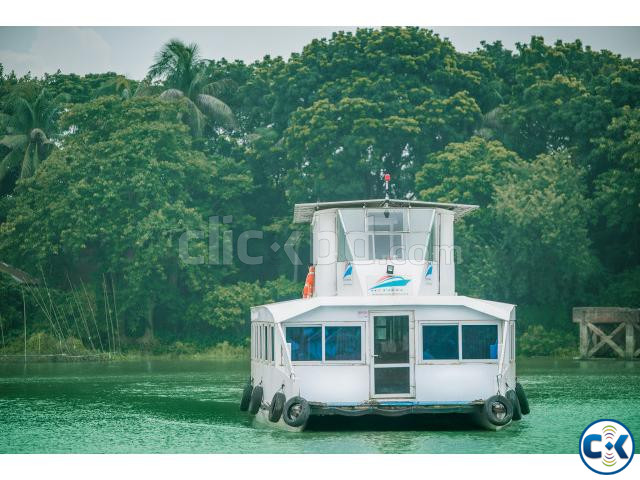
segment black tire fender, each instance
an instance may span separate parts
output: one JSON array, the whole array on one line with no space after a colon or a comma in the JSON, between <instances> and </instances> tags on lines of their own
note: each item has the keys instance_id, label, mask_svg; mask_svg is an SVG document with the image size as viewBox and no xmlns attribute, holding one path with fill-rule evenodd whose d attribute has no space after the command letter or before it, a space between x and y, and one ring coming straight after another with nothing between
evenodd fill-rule
<instances>
[{"instance_id":1,"label":"black tire fender","mask_svg":"<svg viewBox=\"0 0 640 480\"><path fill-rule=\"evenodd\" d=\"M274 423L278 422L281 417L283 412L286 399L285 395L281 392L276 392L274 395L270 405L268 417L269 421Z\"/></svg>"},{"instance_id":2,"label":"black tire fender","mask_svg":"<svg viewBox=\"0 0 640 480\"><path fill-rule=\"evenodd\" d=\"M524 389L520 383L516 383L515 392L519 401L521 412L524 416L530 413L530 408L527 396L526 395Z\"/></svg>"},{"instance_id":3,"label":"black tire fender","mask_svg":"<svg viewBox=\"0 0 640 480\"><path fill-rule=\"evenodd\" d=\"M240 405L240 410L243 411L247 411L249 407L250 399L251 401L251 396L253 389L253 388L250 382L244 388L242 394Z\"/></svg>"},{"instance_id":4,"label":"black tire fender","mask_svg":"<svg viewBox=\"0 0 640 480\"><path fill-rule=\"evenodd\" d=\"M300 427L305 425L310 416L311 410L310 406L307 400L299 396L295 396L286 401L282 414L282 418L286 424L292 427Z\"/></svg>"},{"instance_id":5,"label":"black tire fender","mask_svg":"<svg viewBox=\"0 0 640 480\"><path fill-rule=\"evenodd\" d=\"M255 415L259 410L261 406L263 395L263 388L259 385L254 387L252 391L250 400L248 408L249 414Z\"/></svg>"},{"instance_id":6,"label":"black tire fender","mask_svg":"<svg viewBox=\"0 0 640 480\"><path fill-rule=\"evenodd\" d=\"M513 405L508 399L501 395L494 395L486 400L483 407L483 411L486 418L490 423L496 426L503 426L509 423L513 417ZM502 411L503 415L499 415L496 411L498 408Z\"/></svg>"},{"instance_id":7,"label":"black tire fender","mask_svg":"<svg viewBox=\"0 0 640 480\"><path fill-rule=\"evenodd\" d=\"M521 419L522 417L521 409L517 395L514 390L508 390L505 395L508 400L512 403L513 409L513 420L517 421Z\"/></svg>"}]
</instances>

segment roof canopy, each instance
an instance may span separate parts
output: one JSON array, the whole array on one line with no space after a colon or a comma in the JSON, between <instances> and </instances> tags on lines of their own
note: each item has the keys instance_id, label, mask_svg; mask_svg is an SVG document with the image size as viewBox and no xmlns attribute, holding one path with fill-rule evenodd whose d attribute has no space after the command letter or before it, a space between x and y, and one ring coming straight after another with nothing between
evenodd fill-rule
<instances>
[{"instance_id":1,"label":"roof canopy","mask_svg":"<svg viewBox=\"0 0 640 480\"><path fill-rule=\"evenodd\" d=\"M280 323L306 313L317 308L326 307L361 307L366 309L385 306L398 308L405 307L428 306L462 306L502 320L515 320L514 309L515 305L463 296L444 296L440 295L424 296L379 296L356 297L354 296L318 297L307 299L299 299L263 305L253 308L264 308L268 310L276 323Z\"/></svg>"},{"instance_id":2,"label":"roof canopy","mask_svg":"<svg viewBox=\"0 0 640 480\"><path fill-rule=\"evenodd\" d=\"M454 219L456 220L480 207L476 205L430 202L414 200L387 199L370 199L368 200L357 200L330 202L323 202L296 204L294 208L294 215L293 219L294 223L310 223L313 217L314 212L318 210L340 208L360 208L365 207L369 208L398 207L440 208L450 210L454 212Z\"/></svg>"}]
</instances>

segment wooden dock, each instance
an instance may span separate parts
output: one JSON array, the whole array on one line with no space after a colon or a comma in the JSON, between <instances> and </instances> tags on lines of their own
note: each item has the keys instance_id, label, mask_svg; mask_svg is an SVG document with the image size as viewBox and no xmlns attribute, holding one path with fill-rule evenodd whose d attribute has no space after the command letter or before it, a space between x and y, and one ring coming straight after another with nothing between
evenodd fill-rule
<instances>
[{"instance_id":1,"label":"wooden dock","mask_svg":"<svg viewBox=\"0 0 640 480\"><path fill-rule=\"evenodd\" d=\"M628 360L640 359L640 348L635 349L637 345L636 337L640 338L640 309L611 307L574 307L573 312L573 323L580 323L580 359L588 359L602 357L613 352L613 356ZM598 353L598 357L593 357Z\"/></svg>"}]
</instances>

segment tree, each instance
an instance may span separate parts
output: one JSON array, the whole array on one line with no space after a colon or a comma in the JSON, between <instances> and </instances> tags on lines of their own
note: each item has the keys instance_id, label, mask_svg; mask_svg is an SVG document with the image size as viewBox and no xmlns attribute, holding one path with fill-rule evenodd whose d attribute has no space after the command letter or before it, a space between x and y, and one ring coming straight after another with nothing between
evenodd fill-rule
<instances>
[{"instance_id":1,"label":"tree","mask_svg":"<svg viewBox=\"0 0 640 480\"><path fill-rule=\"evenodd\" d=\"M449 144L444 150L430 155L426 162L416 176L416 189L424 200L458 203L477 204L483 207L489 206L494 200L496 186L499 182L501 176L509 169L510 165L520 161L519 156L514 152L507 149L498 141L488 141L480 137L475 136L465 142Z\"/></svg>"},{"instance_id":2,"label":"tree","mask_svg":"<svg viewBox=\"0 0 640 480\"><path fill-rule=\"evenodd\" d=\"M458 290L466 294L503 300L507 300L499 274L500 255L498 251L502 226L497 221L494 205L497 188L503 183L504 175L514 165L521 161L517 154L507 149L499 141L489 141L476 136L465 142L450 144L442 151L431 154L416 176L416 189L423 200L459 203L478 204L481 208L456 224L456 245L461 249L456 253L458 262L456 280Z\"/></svg>"},{"instance_id":3,"label":"tree","mask_svg":"<svg viewBox=\"0 0 640 480\"><path fill-rule=\"evenodd\" d=\"M179 237L187 230L208 232L208 217L213 214L243 216L242 205L237 199L250 187L250 178L244 174L226 173L232 168L224 158L206 156L193 147L188 128L177 120L179 109L177 105L149 97L137 98L123 101L115 97L102 97L75 107L62 116L63 127L74 131L64 138L62 147L52 155L35 176L21 183L6 222L0 226L0 250L12 253L12 260L31 271L44 264L55 277L50 281L60 287L65 286L67 270L73 278L82 278L100 292L102 275L113 276L119 288L119 303L128 332L146 342L153 340L159 321L164 332L174 329L187 305L196 301L216 283L231 277L234 266L189 265L180 260ZM189 254L195 256L207 250L206 241L190 244Z\"/></svg>"},{"instance_id":4,"label":"tree","mask_svg":"<svg viewBox=\"0 0 640 480\"><path fill-rule=\"evenodd\" d=\"M156 54L155 63L149 68L148 75L151 80L161 80L165 90L161 93L160 98L173 101L177 101L185 105L189 124L193 132L197 135L201 135L207 121L227 127L233 127L235 123L234 115L230 108L216 96L220 87L220 82L210 82L205 73L205 65L199 54L199 47L195 44L186 45L178 39L172 39Z\"/></svg>"},{"instance_id":5,"label":"tree","mask_svg":"<svg viewBox=\"0 0 640 480\"><path fill-rule=\"evenodd\" d=\"M601 246L601 256L606 259L606 266L614 272L618 272L631 266L640 264L640 226L640 108L631 108L627 106L623 108L619 116L614 118L603 136L595 140L596 147L594 155L602 172L595 178L593 232L593 236Z\"/></svg>"},{"instance_id":6,"label":"tree","mask_svg":"<svg viewBox=\"0 0 640 480\"><path fill-rule=\"evenodd\" d=\"M499 223L500 241L496 246L499 257L498 272L505 298L530 305L569 304L585 296L584 288L590 277L595 273L597 264L592 252L587 227L589 207L583 170L574 166L573 160L566 152L539 155L532 163L521 161L513 166L496 189L495 208L496 219Z\"/></svg>"},{"instance_id":7,"label":"tree","mask_svg":"<svg viewBox=\"0 0 640 480\"><path fill-rule=\"evenodd\" d=\"M0 139L0 144L11 150L4 157L0 164L0 182L4 179L6 175L15 169L19 168L19 178L26 178L32 176L52 149L53 143L50 137L55 131L55 122L58 109L56 103L49 98L46 90L42 89L32 101L21 95L16 96L10 101L11 114L0 117L3 122L2 126L5 133Z\"/></svg>"}]
</instances>

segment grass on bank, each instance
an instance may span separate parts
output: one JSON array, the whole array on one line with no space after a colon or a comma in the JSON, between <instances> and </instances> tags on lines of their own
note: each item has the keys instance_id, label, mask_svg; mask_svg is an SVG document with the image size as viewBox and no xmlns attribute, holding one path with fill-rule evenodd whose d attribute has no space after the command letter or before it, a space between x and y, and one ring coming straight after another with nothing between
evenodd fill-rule
<instances>
[{"instance_id":1,"label":"grass on bank","mask_svg":"<svg viewBox=\"0 0 640 480\"><path fill-rule=\"evenodd\" d=\"M47 360L47 358L61 360L67 359L72 360L84 359L89 360L99 359L112 360L134 360L151 357L158 358L209 359L246 359L249 355L249 350L246 346L233 345L226 341L210 346L198 346L192 343L177 341L170 344L163 344L157 341L149 344L141 345L134 344L125 346L122 351L103 351L88 349L78 338L70 337L60 340L46 332L36 332L27 337L26 348L25 347L24 336L15 337L0 347L0 361L12 361L23 358L26 350L27 357L33 360Z\"/></svg>"}]
</instances>

